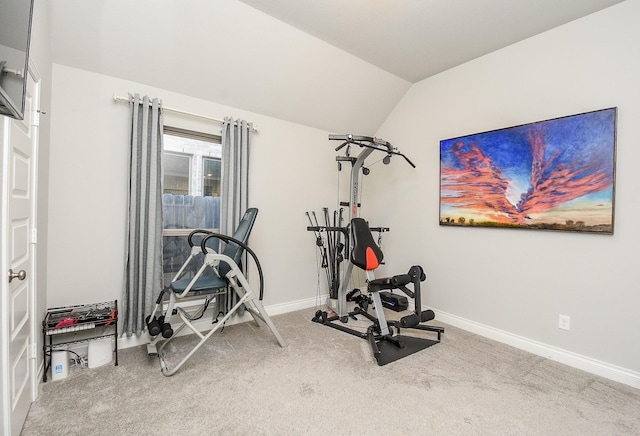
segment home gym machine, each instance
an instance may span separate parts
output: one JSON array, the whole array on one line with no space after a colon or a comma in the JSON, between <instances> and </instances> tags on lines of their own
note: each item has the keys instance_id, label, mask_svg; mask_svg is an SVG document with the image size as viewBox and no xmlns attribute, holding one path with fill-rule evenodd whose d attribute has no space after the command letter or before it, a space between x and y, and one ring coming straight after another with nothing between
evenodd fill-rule
<instances>
[{"instance_id":1,"label":"home gym machine","mask_svg":"<svg viewBox=\"0 0 640 436\"><path fill-rule=\"evenodd\" d=\"M389 164L393 156L400 156L414 169L414 164L387 141L378 138L348 135L329 135L329 140L344 141L334 151L339 151L346 147L345 154L336 158L339 172L344 162L351 163L349 202L339 202L340 210L333 213L333 222L327 208L323 208L324 225L320 225L315 212L306 212L310 225L306 230L314 232L321 259L321 268L325 269L329 292L327 303L329 311L318 310L311 320L369 341L378 365L384 365L402 358L440 342L444 329L440 327L425 325L435 317L432 310L422 310L420 283L427 278L421 266L412 266L406 274L376 279L373 272L383 261L383 255L379 245L375 243L371 231L378 232L380 236L390 228L384 227L372 227L363 219L358 217L361 205L358 198L360 185L360 173L368 175L370 170L364 166L365 160L374 152L384 152L383 164ZM348 290L354 266L364 270L367 278L367 295L362 294L359 289ZM399 290L415 302L413 311L399 320L387 320L384 307L400 312L408 309L408 299L393 290ZM346 326L350 318L357 320L359 315L372 322L365 332ZM408 336L401 333L401 329L415 329L435 333L436 339ZM342 206L348 207L348 221L345 227ZM352 146L357 146L361 149L357 156L351 156ZM345 260L349 261L342 274L340 264ZM356 305L352 311L348 311L348 301ZM374 308L375 316L367 312L370 305Z\"/></svg>"}]
</instances>

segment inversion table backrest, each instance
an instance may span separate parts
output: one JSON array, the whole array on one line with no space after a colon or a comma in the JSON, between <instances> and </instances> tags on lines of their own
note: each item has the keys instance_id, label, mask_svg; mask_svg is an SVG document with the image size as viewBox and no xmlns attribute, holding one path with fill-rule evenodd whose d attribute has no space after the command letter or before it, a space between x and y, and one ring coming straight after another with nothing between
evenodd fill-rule
<instances>
[{"instance_id":1,"label":"inversion table backrest","mask_svg":"<svg viewBox=\"0 0 640 436\"><path fill-rule=\"evenodd\" d=\"M258 208L248 208L242 218L232 237L246 244L257 216L258 212ZM229 241L223 251L222 254L231 258L239 266L241 259L244 249L236 243ZM221 262L218 269L219 271L220 277L225 277L231 268L227 263Z\"/></svg>"}]
</instances>

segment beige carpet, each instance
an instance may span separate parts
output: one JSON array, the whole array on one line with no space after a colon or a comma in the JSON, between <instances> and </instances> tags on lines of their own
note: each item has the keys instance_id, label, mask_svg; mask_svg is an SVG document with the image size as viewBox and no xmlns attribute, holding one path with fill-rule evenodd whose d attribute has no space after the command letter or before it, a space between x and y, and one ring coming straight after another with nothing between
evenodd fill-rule
<instances>
[{"instance_id":1,"label":"beige carpet","mask_svg":"<svg viewBox=\"0 0 640 436\"><path fill-rule=\"evenodd\" d=\"M258 328L254 322L226 327L220 335L215 336L171 378L161 375L158 359L147 356L145 346L120 350L120 365L88 369L76 369L64 380L42 384L39 398L31 407L22 435L315 435L333 434L340 435L457 435L640 435L640 391L448 326L441 343L411 356L382 367L377 366L366 341L310 321L315 309L274 316L274 322L290 346L282 349L267 328ZM177 338L173 350L185 347L193 338Z\"/></svg>"}]
</instances>

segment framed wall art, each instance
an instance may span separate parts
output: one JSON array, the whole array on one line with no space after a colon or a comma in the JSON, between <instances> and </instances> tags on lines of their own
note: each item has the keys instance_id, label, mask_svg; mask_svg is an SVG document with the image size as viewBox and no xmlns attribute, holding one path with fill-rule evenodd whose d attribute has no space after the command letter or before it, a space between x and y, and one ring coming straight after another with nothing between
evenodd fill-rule
<instances>
[{"instance_id":1,"label":"framed wall art","mask_svg":"<svg viewBox=\"0 0 640 436\"><path fill-rule=\"evenodd\" d=\"M600 110L444 140L440 142L440 225L447 226L511 228L613 234L616 126L617 107Z\"/></svg>"}]
</instances>

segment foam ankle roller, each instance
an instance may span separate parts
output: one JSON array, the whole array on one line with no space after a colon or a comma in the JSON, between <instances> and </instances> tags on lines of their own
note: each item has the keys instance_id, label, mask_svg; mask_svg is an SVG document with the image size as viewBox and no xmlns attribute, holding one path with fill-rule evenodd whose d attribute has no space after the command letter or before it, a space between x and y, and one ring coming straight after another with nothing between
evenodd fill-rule
<instances>
[{"instance_id":1,"label":"foam ankle roller","mask_svg":"<svg viewBox=\"0 0 640 436\"><path fill-rule=\"evenodd\" d=\"M160 324L163 326L161 328L162 332L162 336L166 339L170 338L173 334L173 330L169 322Z\"/></svg>"},{"instance_id":2,"label":"foam ankle roller","mask_svg":"<svg viewBox=\"0 0 640 436\"><path fill-rule=\"evenodd\" d=\"M158 319L154 316L152 320L150 322L150 316L148 316L146 320L147 326L148 331L149 335L153 337L158 335L161 331L160 323Z\"/></svg>"}]
</instances>

